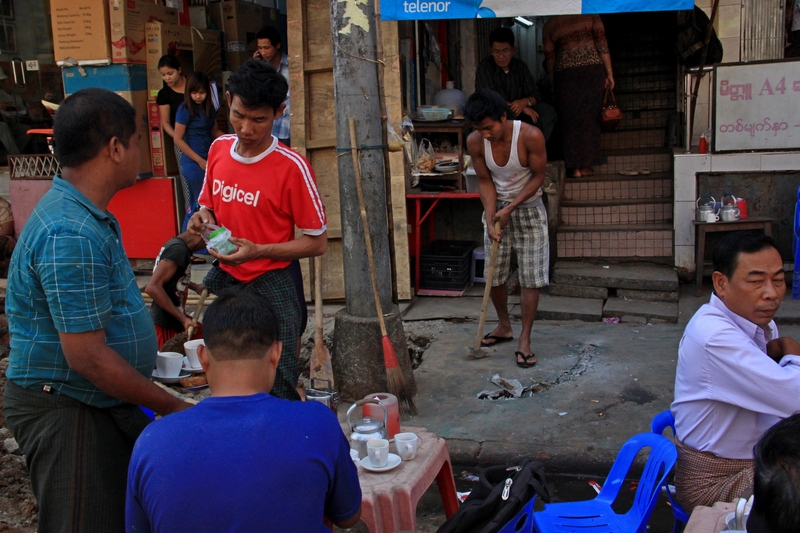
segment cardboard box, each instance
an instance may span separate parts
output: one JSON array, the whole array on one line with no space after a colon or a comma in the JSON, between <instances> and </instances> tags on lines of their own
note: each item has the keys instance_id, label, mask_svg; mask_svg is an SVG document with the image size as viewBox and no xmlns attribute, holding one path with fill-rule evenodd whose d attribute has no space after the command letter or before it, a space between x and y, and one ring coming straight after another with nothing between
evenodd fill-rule
<instances>
[{"instance_id":1,"label":"cardboard box","mask_svg":"<svg viewBox=\"0 0 800 533\"><path fill-rule=\"evenodd\" d=\"M66 67L62 69L62 75L65 97L82 89L92 87L104 88L117 93L133 105L136 110L140 136L139 144L141 152L140 178L152 177L152 172L147 107L147 82L145 65L112 65L107 66L85 67Z\"/></svg>"},{"instance_id":2,"label":"cardboard box","mask_svg":"<svg viewBox=\"0 0 800 533\"><path fill-rule=\"evenodd\" d=\"M189 4L189 0L164 0L164 4L168 7L176 9L179 19L179 24L183 26L191 26L190 17Z\"/></svg>"},{"instance_id":3,"label":"cardboard box","mask_svg":"<svg viewBox=\"0 0 800 533\"><path fill-rule=\"evenodd\" d=\"M158 21L178 25L178 12L173 8L168 8L151 1L141 0L107 0L109 4L109 17L111 29L112 63L125 63L146 64L146 46L145 23Z\"/></svg>"},{"instance_id":4,"label":"cardboard box","mask_svg":"<svg viewBox=\"0 0 800 533\"><path fill-rule=\"evenodd\" d=\"M146 47L147 84L148 97L151 100L155 100L158 93L163 87L163 81L158 68L158 63L162 56L167 54L175 56L181 64L182 74L187 75L194 70L192 31L190 27L158 22L145 23Z\"/></svg>"},{"instance_id":5,"label":"cardboard box","mask_svg":"<svg viewBox=\"0 0 800 533\"><path fill-rule=\"evenodd\" d=\"M59 66L63 66L65 61L75 60L82 65L106 65L111 63L110 30L108 11L108 0L50 0L51 7L50 12L52 28L55 60Z\"/></svg>"},{"instance_id":6,"label":"cardboard box","mask_svg":"<svg viewBox=\"0 0 800 533\"><path fill-rule=\"evenodd\" d=\"M208 76L210 80L217 82L218 86L222 87L222 37L219 31L206 29L192 28L192 39L194 63L194 70L203 72Z\"/></svg>"},{"instance_id":7,"label":"cardboard box","mask_svg":"<svg viewBox=\"0 0 800 533\"><path fill-rule=\"evenodd\" d=\"M210 18L217 28L221 29L223 33L225 56L224 67L228 70L235 70L248 59L251 58L256 48L255 36L262 27L268 24L280 28L280 15L277 10L266 8L258 4L237 0L226 0L210 5Z\"/></svg>"},{"instance_id":8,"label":"cardboard box","mask_svg":"<svg viewBox=\"0 0 800 533\"><path fill-rule=\"evenodd\" d=\"M161 126L159 105L155 102L151 101L147 103L148 109L149 134L150 138L150 151L153 175L157 177L164 176L168 176L178 174L178 166L175 156L173 139L163 131Z\"/></svg>"},{"instance_id":9,"label":"cardboard box","mask_svg":"<svg viewBox=\"0 0 800 533\"><path fill-rule=\"evenodd\" d=\"M195 28L202 29L208 29L208 14L206 6L190 6L189 9L190 26Z\"/></svg>"}]
</instances>

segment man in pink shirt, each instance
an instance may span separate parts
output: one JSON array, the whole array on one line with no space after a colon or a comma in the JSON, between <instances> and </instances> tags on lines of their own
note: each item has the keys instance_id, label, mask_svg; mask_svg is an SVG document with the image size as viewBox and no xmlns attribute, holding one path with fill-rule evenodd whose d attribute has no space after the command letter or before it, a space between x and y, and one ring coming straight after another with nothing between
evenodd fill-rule
<instances>
[{"instance_id":1,"label":"man in pink shirt","mask_svg":"<svg viewBox=\"0 0 800 533\"><path fill-rule=\"evenodd\" d=\"M678 499L689 513L697 505L711 505L717 501L731 501L749 490L753 483L753 447L767 429L800 409L800 344L788 337L779 337L774 319L786 290L783 262L772 238L756 232L733 232L724 237L713 252L713 294L709 303L702 306L689 322L680 343L674 395L672 406L679 454L675 479Z\"/></svg>"}]
</instances>

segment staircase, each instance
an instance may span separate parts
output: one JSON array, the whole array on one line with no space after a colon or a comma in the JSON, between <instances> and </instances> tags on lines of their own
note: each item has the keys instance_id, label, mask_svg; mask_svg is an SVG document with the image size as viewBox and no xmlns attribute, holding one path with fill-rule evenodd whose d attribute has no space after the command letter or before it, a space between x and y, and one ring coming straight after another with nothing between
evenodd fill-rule
<instances>
[{"instance_id":1,"label":"staircase","mask_svg":"<svg viewBox=\"0 0 800 533\"><path fill-rule=\"evenodd\" d=\"M603 164L595 166L593 177L567 178L563 188L559 222L556 232L556 256L558 260L599 260L615 262L645 261L673 265L673 196L672 149L665 147L665 133L670 114L676 110L676 63L673 49L675 34L675 13L640 13L603 16L615 74L615 96L625 116L617 131L603 134L602 143L605 160Z\"/></svg>"}]
</instances>

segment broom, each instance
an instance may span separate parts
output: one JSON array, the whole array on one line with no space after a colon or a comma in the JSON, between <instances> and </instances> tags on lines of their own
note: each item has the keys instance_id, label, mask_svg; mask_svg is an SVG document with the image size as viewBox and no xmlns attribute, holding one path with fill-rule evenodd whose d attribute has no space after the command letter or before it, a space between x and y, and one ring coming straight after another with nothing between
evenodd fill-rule
<instances>
[{"instance_id":1,"label":"broom","mask_svg":"<svg viewBox=\"0 0 800 533\"><path fill-rule=\"evenodd\" d=\"M406 383L395 352L392 342L387 333L379 294L376 270L373 255L368 221L362 187L360 166L356 144L355 120L350 117L349 121L351 152L353 163L356 188L364 231L366 250L369 265L374 297L382 338L382 344L388 392L397 397L404 412L416 414L417 410L412 398L406 388Z\"/></svg>"},{"instance_id":2,"label":"broom","mask_svg":"<svg viewBox=\"0 0 800 533\"><path fill-rule=\"evenodd\" d=\"M190 340L196 328L200 314L205 301L208 296L208 290L204 288L200 295L195 311L192 317L192 325L184 332L179 333L164 343L160 351L165 352L175 352L185 355L184 343Z\"/></svg>"}]
</instances>

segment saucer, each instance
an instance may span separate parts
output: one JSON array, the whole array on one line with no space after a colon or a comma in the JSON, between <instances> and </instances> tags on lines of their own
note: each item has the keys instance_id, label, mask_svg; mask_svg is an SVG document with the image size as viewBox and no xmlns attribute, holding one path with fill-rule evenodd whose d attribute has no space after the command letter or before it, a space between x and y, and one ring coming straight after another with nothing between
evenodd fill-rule
<instances>
[{"instance_id":1,"label":"saucer","mask_svg":"<svg viewBox=\"0 0 800 533\"><path fill-rule=\"evenodd\" d=\"M191 374L196 374L204 372L203 367L195 368L188 366L183 366L181 372L187 372Z\"/></svg>"},{"instance_id":2,"label":"saucer","mask_svg":"<svg viewBox=\"0 0 800 533\"><path fill-rule=\"evenodd\" d=\"M369 456L363 458L360 463L362 467L369 471L376 472L383 472L391 470L398 466L402 462L401 458L397 455L389 452L388 457L388 461L386 466L380 467L373 466Z\"/></svg>"},{"instance_id":3,"label":"saucer","mask_svg":"<svg viewBox=\"0 0 800 533\"><path fill-rule=\"evenodd\" d=\"M158 374L158 369L154 369L152 374L152 378L160 382L167 384L171 384L176 383L181 379L189 377L191 374L182 370L178 377L163 377Z\"/></svg>"}]
</instances>

